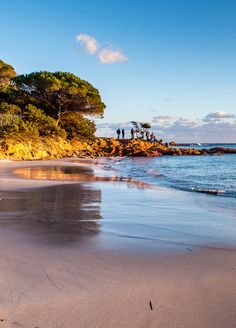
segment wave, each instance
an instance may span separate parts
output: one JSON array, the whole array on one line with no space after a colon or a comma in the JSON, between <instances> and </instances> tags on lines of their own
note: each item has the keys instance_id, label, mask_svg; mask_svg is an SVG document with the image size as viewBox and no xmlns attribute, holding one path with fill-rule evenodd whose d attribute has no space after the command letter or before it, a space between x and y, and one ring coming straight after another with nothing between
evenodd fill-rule
<instances>
[{"instance_id":1,"label":"wave","mask_svg":"<svg viewBox=\"0 0 236 328\"><path fill-rule=\"evenodd\" d=\"M146 174L151 175L155 177L165 177L167 176L162 173L160 173L160 171L153 169L149 169L151 170L146 170L145 172Z\"/></svg>"},{"instance_id":2,"label":"wave","mask_svg":"<svg viewBox=\"0 0 236 328\"><path fill-rule=\"evenodd\" d=\"M225 194L225 190L216 189L202 188L198 188L192 187L191 190L192 191L200 193L204 193L214 195L220 195Z\"/></svg>"},{"instance_id":3,"label":"wave","mask_svg":"<svg viewBox=\"0 0 236 328\"><path fill-rule=\"evenodd\" d=\"M164 186L170 188L191 192L195 192L222 197L236 198L236 163L234 154L225 156L220 156L214 157L210 156L204 157L172 157L164 156L160 158L125 158L113 160L110 164L116 169L116 172L122 176L137 180L154 185Z\"/></svg>"}]
</instances>

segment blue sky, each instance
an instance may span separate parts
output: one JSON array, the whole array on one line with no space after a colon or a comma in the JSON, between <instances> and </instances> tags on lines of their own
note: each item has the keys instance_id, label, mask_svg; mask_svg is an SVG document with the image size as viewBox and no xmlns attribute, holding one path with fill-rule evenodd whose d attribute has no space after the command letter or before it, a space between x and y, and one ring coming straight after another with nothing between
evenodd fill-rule
<instances>
[{"instance_id":1,"label":"blue sky","mask_svg":"<svg viewBox=\"0 0 236 328\"><path fill-rule=\"evenodd\" d=\"M153 129L163 139L174 139L178 141L217 142L221 141L236 142L236 44L235 40L236 30L236 2L229 0L155 0L137 1L125 0L116 1L43 0L2 0L0 15L0 58L14 66L19 74L42 70L54 71L59 70L72 72L91 83L98 88L107 107L104 119L98 125L98 135L113 135L117 126L122 126L128 130L131 120L152 122Z\"/></svg>"}]
</instances>

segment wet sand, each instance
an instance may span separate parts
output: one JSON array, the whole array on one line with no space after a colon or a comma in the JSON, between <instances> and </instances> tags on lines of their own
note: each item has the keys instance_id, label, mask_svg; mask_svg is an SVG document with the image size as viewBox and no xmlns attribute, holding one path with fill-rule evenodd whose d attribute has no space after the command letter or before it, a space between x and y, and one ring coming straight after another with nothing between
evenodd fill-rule
<instances>
[{"instance_id":1,"label":"wet sand","mask_svg":"<svg viewBox=\"0 0 236 328\"><path fill-rule=\"evenodd\" d=\"M103 177L105 171L99 171L91 164L84 169L78 169L82 164L62 160L56 161L0 164L0 280L1 284L0 305L0 327L70 327L184 327L188 328L203 327L235 327L236 317L236 257L233 219L221 224L212 208L203 205L203 195L189 196L185 193L170 191L158 188L154 190L123 181L119 182L91 182L83 180L75 183L61 176L54 176L43 180L32 180L12 175L11 170L16 168L49 166L77 167L73 173L94 175L91 169L95 170L97 176Z\"/></svg>"}]
</instances>

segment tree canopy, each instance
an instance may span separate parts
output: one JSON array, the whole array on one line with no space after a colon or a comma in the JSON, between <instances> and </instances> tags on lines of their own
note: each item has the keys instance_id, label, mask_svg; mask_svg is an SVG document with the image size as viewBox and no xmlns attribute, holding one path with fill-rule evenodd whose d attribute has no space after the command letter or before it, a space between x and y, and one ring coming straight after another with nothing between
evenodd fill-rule
<instances>
[{"instance_id":1,"label":"tree canopy","mask_svg":"<svg viewBox=\"0 0 236 328\"><path fill-rule=\"evenodd\" d=\"M89 83L70 73L58 72L54 73L43 71L45 72L37 72L26 75L21 75L14 78L13 81L18 92L18 100L22 101L22 97L26 101L40 108L48 115L60 121L63 115L74 113L78 113L81 115L94 115L102 117L104 113L105 106L101 99L101 97L98 90Z\"/></svg>"},{"instance_id":2,"label":"tree canopy","mask_svg":"<svg viewBox=\"0 0 236 328\"><path fill-rule=\"evenodd\" d=\"M102 101L99 91L88 82L79 78L73 74L65 72L56 72L54 73L45 71L16 76L15 71L13 67L0 61L0 112L1 119L0 126L0 134L4 135L11 132L27 132L34 131L34 133L42 136L51 134L61 136L66 136L70 139L77 138L84 138L88 139L93 137L96 130L95 123L88 118L92 116L103 117L105 105ZM2 84L5 88L1 88Z\"/></svg>"}]
</instances>

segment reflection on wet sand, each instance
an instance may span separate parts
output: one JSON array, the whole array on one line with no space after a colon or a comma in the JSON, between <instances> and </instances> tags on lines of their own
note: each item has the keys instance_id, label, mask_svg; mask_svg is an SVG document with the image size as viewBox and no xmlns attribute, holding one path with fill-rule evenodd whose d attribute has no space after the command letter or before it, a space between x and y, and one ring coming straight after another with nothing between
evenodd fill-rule
<instances>
[{"instance_id":1,"label":"reflection on wet sand","mask_svg":"<svg viewBox=\"0 0 236 328\"><path fill-rule=\"evenodd\" d=\"M44 238L49 238L58 241L73 241L77 240L83 235L93 235L99 232L100 228L99 220L101 219L100 212L101 194L100 190L83 186L79 184L73 184L71 185L62 185L17 192L12 192L4 193L4 197L0 202L0 223L5 224L13 223L17 224L34 234L40 235Z\"/></svg>"},{"instance_id":2,"label":"reflection on wet sand","mask_svg":"<svg viewBox=\"0 0 236 328\"><path fill-rule=\"evenodd\" d=\"M149 184L136 180L132 178L119 176L95 176L92 169L85 167L60 166L39 166L37 167L28 167L18 168L13 171L13 173L23 178L30 179L43 180L66 181L89 182L95 182L99 181L106 182L104 181L115 182L126 182L131 183L138 187L144 188L149 188L153 187Z\"/></svg>"},{"instance_id":3,"label":"reflection on wet sand","mask_svg":"<svg viewBox=\"0 0 236 328\"><path fill-rule=\"evenodd\" d=\"M93 170L85 167L60 166L53 166L47 167L44 166L40 167L26 167L18 168L14 170L14 174L19 175L24 178L30 179L51 180L74 181L78 181L82 182L93 181L94 176L93 174Z\"/></svg>"}]
</instances>

